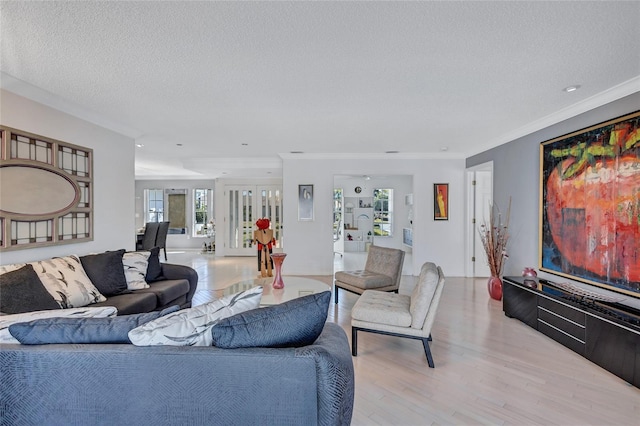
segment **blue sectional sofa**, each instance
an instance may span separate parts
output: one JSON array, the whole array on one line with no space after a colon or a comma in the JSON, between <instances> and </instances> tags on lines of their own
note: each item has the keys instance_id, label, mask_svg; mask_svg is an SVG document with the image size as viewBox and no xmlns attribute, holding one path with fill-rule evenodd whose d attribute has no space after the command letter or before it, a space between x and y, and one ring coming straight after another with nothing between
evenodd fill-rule
<instances>
[{"instance_id":1,"label":"blue sectional sofa","mask_svg":"<svg viewBox=\"0 0 640 426\"><path fill-rule=\"evenodd\" d=\"M349 425L352 416L354 392L354 375L351 355L346 334L338 324L326 323L320 336L313 344L296 348L261 348L223 349L214 347L164 346L140 347L128 344L68 344L34 345L0 344L0 423L10 425L282 425Z\"/></svg>"}]
</instances>

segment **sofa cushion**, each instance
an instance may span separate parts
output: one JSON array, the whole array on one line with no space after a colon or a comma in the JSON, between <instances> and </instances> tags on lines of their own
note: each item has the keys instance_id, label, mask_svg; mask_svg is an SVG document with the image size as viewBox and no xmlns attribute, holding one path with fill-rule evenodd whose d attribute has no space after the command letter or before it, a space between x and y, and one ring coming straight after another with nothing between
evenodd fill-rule
<instances>
[{"instance_id":1,"label":"sofa cushion","mask_svg":"<svg viewBox=\"0 0 640 426\"><path fill-rule=\"evenodd\" d=\"M106 296L110 296L120 294L127 291L127 283L124 271L123 262L124 249L120 250L88 255L80 257L83 267L88 276L100 293Z\"/></svg>"},{"instance_id":2,"label":"sofa cushion","mask_svg":"<svg viewBox=\"0 0 640 426\"><path fill-rule=\"evenodd\" d=\"M71 308L82 307L92 303L105 301L106 299L93 284L87 275L78 256L73 255L62 257L57 257L31 263L38 276L47 290L62 308Z\"/></svg>"},{"instance_id":3,"label":"sofa cushion","mask_svg":"<svg viewBox=\"0 0 640 426\"><path fill-rule=\"evenodd\" d=\"M143 346L168 345L177 346L211 346L212 342L211 329L220 319L258 307L261 299L263 287L258 286L243 292L227 296L212 302L192 308L185 309L147 323L130 331L129 338L134 345Z\"/></svg>"},{"instance_id":4,"label":"sofa cushion","mask_svg":"<svg viewBox=\"0 0 640 426\"><path fill-rule=\"evenodd\" d=\"M330 290L325 292L304 296L276 305L251 310L220 320L212 329L213 345L222 348L269 347L299 347L312 344L318 337L322 331L326 321L331 294Z\"/></svg>"},{"instance_id":5,"label":"sofa cushion","mask_svg":"<svg viewBox=\"0 0 640 426\"><path fill-rule=\"evenodd\" d=\"M127 288L130 290L134 290L148 288L149 286L146 280L146 276L149 262L150 252L148 251L139 251L135 252L125 252L122 260L126 281Z\"/></svg>"},{"instance_id":6,"label":"sofa cushion","mask_svg":"<svg viewBox=\"0 0 640 426\"><path fill-rule=\"evenodd\" d=\"M117 308L119 315L125 315L148 312L154 311L158 308L156 295L151 293L139 293L139 291L134 291L134 292L117 295L109 297L105 302L96 303L90 306L113 306Z\"/></svg>"},{"instance_id":7,"label":"sofa cushion","mask_svg":"<svg viewBox=\"0 0 640 426\"><path fill-rule=\"evenodd\" d=\"M373 272L362 270L355 271L339 271L335 273L336 280L364 289L373 289L385 287L393 285L394 283L391 277Z\"/></svg>"},{"instance_id":8,"label":"sofa cushion","mask_svg":"<svg viewBox=\"0 0 640 426\"><path fill-rule=\"evenodd\" d=\"M190 287L187 279L175 279L173 280L164 280L151 283L148 288L136 291L136 293L153 293L157 298L157 306L163 306L172 301L188 293Z\"/></svg>"},{"instance_id":9,"label":"sofa cushion","mask_svg":"<svg viewBox=\"0 0 640 426\"><path fill-rule=\"evenodd\" d=\"M9 328L11 335L22 344L34 345L45 344L56 344L131 343L128 337L128 332L132 329L150 321L178 310L178 305L162 311L102 318L58 318L38 319L33 321L13 324Z\"/></svg>"},{"instance_id":10,"label":"sofa cushion","mask_svg":"<svg viewBox=\"0 0 640 426\"><path fill-rule=\"evenodd\" d=\"M3 313L10 314L15 314L34 311L60 309L60 305L56 302L52 296L45 288L31 264L26 264L22 268L0 275L0 309Z\"/></svg>"},{"instance_id":11,"label":"sofa cushion","mask_svg":"<svg viewBox=\"0 0 640 426\"><path fill-rule=\"evenodd\" d=\"M106 306L102 307L88 307L65 309L48 310L9 315L0 316L0 343L20 343L9 333L9 327L14 324L32 321L38 319L59 317L80 318L99 318L116 316L117 312L116 308L112 306Z\"/></svg>"},{"instance_id":12,"label":"sofa cushion","mask_svg":"<svg viewBox=\"0 0 640 426\"><path fill-rule=\"evenodd\" d=\"M160 247L155 247L149 250L150 254L148 261L148 265L145 280L149 283L159 280L163 280L163 275L162 268L159 257Z\"/></svg>"}]
</instances>

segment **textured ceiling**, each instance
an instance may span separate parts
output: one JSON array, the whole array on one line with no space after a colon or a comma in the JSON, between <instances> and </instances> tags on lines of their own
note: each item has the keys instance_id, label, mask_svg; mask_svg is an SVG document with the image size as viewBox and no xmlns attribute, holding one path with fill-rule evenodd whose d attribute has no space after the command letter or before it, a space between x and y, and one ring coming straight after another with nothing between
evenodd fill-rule
<instances>
[{"instance_id":1,"label":"textured ceiling","mask_svg":"<svg viewBox=\"0 0 640 426\"><path fill-rule=\"evenodd\" d=\"M229 176L278 176L281 156L299 155L316 158L466 157L640 89L640 2L114 2L1 2L1 87L135 137L144 146L136 151L137 178L203 178ZM579 90L568 94L561 90L568 85L582 85Z\"/></svg>"}]
</instances>

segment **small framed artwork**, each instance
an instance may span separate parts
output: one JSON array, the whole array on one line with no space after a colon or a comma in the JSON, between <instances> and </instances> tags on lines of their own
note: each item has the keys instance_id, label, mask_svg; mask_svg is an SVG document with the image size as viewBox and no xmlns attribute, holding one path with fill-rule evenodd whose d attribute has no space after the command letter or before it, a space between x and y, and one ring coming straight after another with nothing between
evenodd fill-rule
<instances>
[{"instance_id":1,"label":"small framed artwork","mask_svg":"<svg viewBox=\"0 0 640 426\"><path fill-rule=\"evenodd\" d=\"M314 221L314 202L313 185L308 184L306 185L299 185L298 196L298 221Z\"/></svg>"},{"instance_id":2,"label":"small framed artwork","mask_svg":"<svg viewBox=\"0 0 640 426\"><path fill-rule=\"evenodd\" d=\"M444 183L435 183L434 186L434 220L448 220L449 215L448 188L448 184Z\"/></svg>"}]
</instances>

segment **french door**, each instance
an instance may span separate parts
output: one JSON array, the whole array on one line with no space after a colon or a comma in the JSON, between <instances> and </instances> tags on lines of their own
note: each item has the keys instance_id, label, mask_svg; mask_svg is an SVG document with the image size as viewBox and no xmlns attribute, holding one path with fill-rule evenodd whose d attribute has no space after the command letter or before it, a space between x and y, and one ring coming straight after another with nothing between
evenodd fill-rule
<instances>
[{"instance_id":1,"label":"french door","mask_svg":"<svg viewBox=\"0 0 640 426\"><path fill-rule=\"evenodd\" d=\"M233 256L257 256L253 241L253 233L256 228L255 222L260 218L266 218L270 220L276 242L276 247L282 247L283 239L282 206L282 187L278 185L227 185L225 189L225 209L226 213L225 222L227 238L226 246L226 253Z\"/></svg>"}]
</instances>

